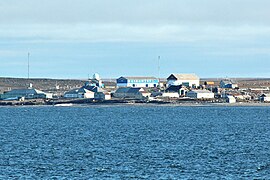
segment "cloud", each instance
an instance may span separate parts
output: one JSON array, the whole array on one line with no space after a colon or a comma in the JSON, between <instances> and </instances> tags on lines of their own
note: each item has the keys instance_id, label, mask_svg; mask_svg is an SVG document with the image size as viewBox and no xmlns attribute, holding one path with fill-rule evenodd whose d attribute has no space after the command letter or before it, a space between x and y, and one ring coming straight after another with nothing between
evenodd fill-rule
<instances>
[{"instance_id":1,"label":"cloud","mask_svg":"<svg viewBox=\"0 0 270 180\"><path fill-rule=\"evenodd\" d=\"M14 40L28 42L26 41L35 42L53 41L60 42L70 41L73 42L195 42L218 41L244 41L263 38L266 39L270 39L270 26L256 26L256 27L247 25L237 26L216 26L211 25L207 26L199 25L194 26L186 25L159 25L155 26L139 25L109 24L58 24L60 25L52 24L32 24L26 25L12 25L6 26L0 25L0 39L8 41L12 39Z\"/></svg>"},{"instance_id":2,"label":"cloud","mask_svg":"<svg viewBox=\"0 0 270 180\"><path fill-rule=\"evenodd\" d=\"M270 12L269 10L270 2L267 0L196 0L178 1L180 0L128 0L130 1L122 0L56 0L52 1L42 0L10 0L8 1L0 1L0 20L1 24L22 23L42 23L46 24L50 23L61 24L70 23L103 24L112 23L129 25L132 24L156 25L169 24L217 24L221 25L226 24L262 24L260 25L270 24Z\"/></svg>"},{"instance_id":3,"label":"cloud","mask_svg":"<svg viewBox=\"0 0 270 180\"><path fill-rule=\"evenodd\" d=\"M120 41L159 42L183 42L241 40L248 38L253 38L268 37L270 26L270 12L268 8L270 5L270 1L266 0L202 0L190 0L186 1L172 0L131 0L127 1L123 0L56 0L52 1L42 0L11 0L7 1L0 1L0 38L7 41L14 40L42 42L47 41L55 41L102 42Z\"/></svg>"}]
</instances>

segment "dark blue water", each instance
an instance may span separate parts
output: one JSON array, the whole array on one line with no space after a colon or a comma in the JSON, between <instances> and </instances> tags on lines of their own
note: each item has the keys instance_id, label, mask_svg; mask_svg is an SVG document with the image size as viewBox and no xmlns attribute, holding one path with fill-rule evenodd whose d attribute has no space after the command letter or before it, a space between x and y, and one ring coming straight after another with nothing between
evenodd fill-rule
<instances>
[{"instance_id":1,"label":"dark blue water","mask_svg":"<svg viewBox=\"0 0 270 180\"><path fill-rule=\"evenodd\" d=\"M0 107L0 179L130 179L251 179L270 179L270 107L177 107L111 106L105 107L92 106L88 107Z\"/></svg>"}]
</instances>

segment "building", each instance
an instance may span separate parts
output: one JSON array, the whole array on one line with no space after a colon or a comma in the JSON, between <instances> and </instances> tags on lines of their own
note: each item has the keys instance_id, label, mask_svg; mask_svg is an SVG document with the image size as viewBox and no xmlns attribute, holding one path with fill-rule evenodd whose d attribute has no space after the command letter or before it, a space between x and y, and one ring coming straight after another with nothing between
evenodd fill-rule
<instances>
[{"instance_id":1,"label":"building","mask_svg":"<svg viewBox=\"0 0 270 180\"><path fill-rule=\"evenodd\" d=\"M88 82L85 83L85 86L93 86L103 88L104 86L104 85L101 79L99 74L95 73L92 78L91 80L89 77Z\"/></svg>"},{"instance_id":2,"label":"building","mask_svg":"<svg viewBox=\"0 0 270 180\"><path fill-rule=\"evenodd\" d=\"M117 98L126 99L144 99L148 97L150 97L151 93L147 92L142 88L137 88L125 87L121 87L120 89L119 87L113 95L113 97Z\"/></svg>"},{"instance_id":3,"label":"building","mask_svg":"<svg viewBox=\"0 0 270 180\"><path fill-rule=\"evenodd\" d=\"M79 89L74 89L65 93L64 96L66 98L94 98L95 94L95 92L90 91L84 88L77 88Z\"/></svg>"},{"instance_id":4,"label":"building","mask_svg":"<svg viewBox=\"0 0 270 180\"><path fill-rule=\"evenodd\" d=\"M180 98L179 93L175 92L164 92L166 93L162 93L162 97L173 98L179 98L179 96Z\"/></svg>"},{"instance_id":5,"label":"building","mask_svg":"<svg viewBox=\"0 0 270 180\"><path fill-rule=\"evenodd\" d=\"M167 85L168 87L172 85L182 85L188 87L192 87L194 88L199 87L200 83L200 79L197 75L193 74L171 74L167 79Z\"/></svg>"},{"instance_id":6,"label":"building","mask_svg":"<svg viewBox=\"0 0 270 180\"><path fill-rule=\"evenodd\" d=\"M107 92L96 92L94 96L94 99L99 100L110 100L111 98L111 93Z\"/></svg>"},{"instance_id":7,"label":"building","mask_svg":"<svg viewBox=\"0 0 270 180\"><path fill-rule=\"evenodd\" d=\"M224 88L233 89L238 88L238 84L232 80L228 79L223 79L225 80L221 80L220 83L220 88Z\"/></svg>"},{"instance_id":8,"label":"building","mask_svg":"<svg viewBox=\"0 0 270 180\"><path fill-rule=\"evenodd\" d=\"M260 97L260 101L265 102L270 102L270 94L262 94Z\"/></svg>"},{"instance_id":9,"label":"building","mask_svg":"<svg viewBox=\"0 0 270 180\"><path fill-rule=\"evenodd\" d=\"M168 87L165 91L167 93L178 93L179 96L185 96L187 91L189 90L184 86L182 85L172 85Z\"/></svg>"},{"instance_id":10,"label":"building","mask_svg":"<svg viewBox=\"0 0 270 180\"><path fill-rule=\"evenodd\" d=\"M187 92L186 96L190 98L197 99L214 99L214 93L210 91L206 90L193 90L188 92Z\"/></svg>"},{"instance_id":11,"label":"building","mask_svg":"<svg viewBox=\"0 0 270 180\"><path fill-rule=\"evenodd\" d=\"M124 77L122 76L116 80L117 84L117 87L141 87L145 88L150 87L157 87L159 84L159 80L157 78L153 77Z\"/></svg>"},{"instance_id":12,"label":"building","mask_svg":"<svg viewBox=\"0 0 270 180\"><path fill-rule=\"evenodd\" d=\"M42 91L32 88L28 88L30 89L14 89L1 95L1 99L6 100L18 100L22 98L25 99L51 99L53 98L53 94L51 93L46 93Z\"/></svg>"},{"instance_id":13,"label":"building","mask_svg":"<svg viewBox=\"0 0 270 180\"><path fill-rule=\"evenodd\" d=\"M226 98L226 102L229 103L236 103L236 98L233 96L227 96Z\"/></svg>"}]
</instances>

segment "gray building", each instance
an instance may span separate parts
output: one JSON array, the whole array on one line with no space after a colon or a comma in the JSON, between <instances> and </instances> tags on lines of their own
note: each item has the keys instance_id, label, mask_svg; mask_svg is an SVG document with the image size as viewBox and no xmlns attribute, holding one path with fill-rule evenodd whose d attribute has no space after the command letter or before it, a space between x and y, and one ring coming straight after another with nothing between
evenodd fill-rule
<instances>
[{"instance_id":1,"label":"gray building","mask_svg":"<svg viewBox=\"0 0 270 180\"><path fill-rule=\"evenodd\" d=\"M143 88L133 88L128 87L124 88L118 88L116 91L113 95L113 97L118 98L135 99L143 99L147 97L150 97L151 93L146 92Z\"/></svg>"},{"instance_id":2,"label":"gray building","mask_svg":"<svg viewBox=\"0 0 270 180\"><path fill-rule=\"evenodd\" d=\"M1 99L6 100L12 99L17 100L22 98L29 99L51 99L53 95L52 93L46 93L42 91L32 88L30 89L14 89L1 95Z\"/></svg>"},{"instance_id":3,"label":"gray building","mask_svg":"<svg viewBox=\"0 0 270 180\"><path fill-rule=\"evenodd\" d=\"M238 84L234 81L230 79L223 79L225 80L221 80L220 83L220 88L223 88L234 89L238 87Z\"/></svg>"}]
</instances>

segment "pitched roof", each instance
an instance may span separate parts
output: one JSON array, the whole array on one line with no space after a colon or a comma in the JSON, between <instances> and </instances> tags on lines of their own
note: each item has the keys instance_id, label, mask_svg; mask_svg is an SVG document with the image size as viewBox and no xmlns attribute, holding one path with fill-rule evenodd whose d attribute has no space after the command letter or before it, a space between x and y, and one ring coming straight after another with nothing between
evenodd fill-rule
<instances>
[{"instance_id":1,"label":"pitched roof","mask_svg":"<svg viewBox=\"0 0 270 180\"><path fill-rule=\"evenodd\" d=\"M225 84L235 84L237 83L233 80L229 79L226 79L219 81L222 82Z\"/></svg>"},{"instance_id":2,"label":"pitched roof","mask_svg":"<svg viewBox=\"0 0 270 180\"><path fill-rule=\"evenodd\" d=\"M261 97L270 97L270 94L262 94Z\"/></svg>"},{"instance_id":3,"label":"pitched roof","mask_svg":"<svg viewBox=\"0 0 270 180\"><path fill-rule=\"evenodd\" d=\"M168 78L168 79L172 76L173 76L178 80L199 80L199 77L195 74L171 74Z\"/></svg>"},{"instance_id":4,"label":"pitched roof","mask_svg":"<svg viewBox=\"0 0 270 180\"><path fill-rule=\"evenodd\" d=\"M11 95L26 94L47 94L39 90L35 89L14 89L10 91L5 93L6 94Z\"/></svg>"},{"instance_id":5,"label":"pitched roof","mask_svg":"<svg viewBox=\"0 0 270 180\"><path fill-rule=\"evenodd\" d=\"M169 86L166 90L166 92L179 92L182 87L182 85L173 85Z\"/></svg>"},{"instance_id":6,"label":"pitched roof","mask_svg":"<svg viewBox=\"0 0 270 180\"><path fill-rule=\"evenodd\" d=\"M76 88L78 89L74 89L67 92L64 94L72 94L85 93L92 93L90 92L95 93L84 88Z\"/></svg>"},{"instance_id":7,"label":"pitched roof","mask_svg":"<svg viewBox=\"0 0 270 180\"><path fill-rule=\"evenodd\" d=\"M134 88L128 87L124 87L122 88L118 88L115 93L137 93L141 91L143 89L141 88Z\"/></svg>"}]
</instances>

